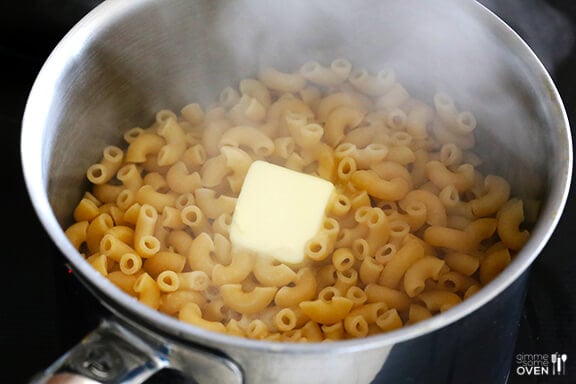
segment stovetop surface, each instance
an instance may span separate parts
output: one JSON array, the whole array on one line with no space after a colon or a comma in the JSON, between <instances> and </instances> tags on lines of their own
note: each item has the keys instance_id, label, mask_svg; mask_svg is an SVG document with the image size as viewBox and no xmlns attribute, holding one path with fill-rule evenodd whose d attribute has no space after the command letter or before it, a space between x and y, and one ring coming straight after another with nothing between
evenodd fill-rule
<instances>
[{"instance_id":1,"label":"stovetop surface","mask_svg":"<svg viewBox=\"0 0 576 384\"><path fill-rule=\"evenodd\" d=\"M99 303L85 292L68 270L64 258L56 249L40 224L30 203L23 180L20 163L20 126L27 96L35 77L51 50L75 22L101 1L73 0L57 2L46 0L30 0L12 4L1 3L0 9L3 21L0 25L0 59L4 76L0 90L0 124L4 133L2 156L5 171L3 193L5 226L9 228L5 234L4 251L0 257L0 273L5 287L2 291L2 307L0 311L0 383L23 383L33 374L45 368L98 324ZM569 199L563 216L553 236L531 269L528 292L516 347L517 354L565 352L569 358L567 375L563 377L529 377L516 375L512 366L509 384L538 383L576 383L576 256L571 245L576 231L576 201ZM576 0L487 0L483 2L504 19L526 40L547 67L558 87L572 125L576 125L576 49L573 44L576 37ZM177 377L164 378L156 377L156 382L179 382Z\"/></svg>"}]
</instances>

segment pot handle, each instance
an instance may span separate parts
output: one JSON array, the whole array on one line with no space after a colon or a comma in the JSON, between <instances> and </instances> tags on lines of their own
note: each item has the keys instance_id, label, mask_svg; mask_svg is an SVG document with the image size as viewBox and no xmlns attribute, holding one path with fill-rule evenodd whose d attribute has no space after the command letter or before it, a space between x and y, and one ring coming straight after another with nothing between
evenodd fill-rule
<instances>
[{"instance_id":1,"label":"pot handle","mask_svg":"<svg viewBox=\"0 0 576 384\"><path fill-rule=\"evenodd\" d=\"M173 355L181 349L185 350L188 368L197 367L192 374L197 383L212 382L217 378L220 382L239 384L243 382L242 372L237 365L228 359L210 352L175 346L169 343L165 345L159 341L150 343L127 329L113 320L103 320L99 326L45 370L32 378L29 384L85 384L116 383L131 384L142 383L156 373L165 368L181 369L172 365L171 360L179 361Z\"/></svg>"}]
</instances>

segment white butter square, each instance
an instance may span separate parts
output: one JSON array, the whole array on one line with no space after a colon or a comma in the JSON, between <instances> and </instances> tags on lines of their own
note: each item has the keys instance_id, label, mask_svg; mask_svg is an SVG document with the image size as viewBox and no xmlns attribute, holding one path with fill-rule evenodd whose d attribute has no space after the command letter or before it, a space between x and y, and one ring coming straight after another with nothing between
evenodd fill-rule
<instances>
[{"instance_id":1,"label":"white butter square","mask_svg":"<svg viewBox=\"0 0 576 384\"><path fill-rule=\"evenodd\" d=\"M304 260L305 243L317 234L322 224L329 201L334 190L333 184L321 178L305 174L263 161L258 160L252 163L245 178L233 215L230 230L230 239L234 247L251 250L262 256L270 256L281 262L288 263L298 263Z\"/></svg>"}]
</instances>

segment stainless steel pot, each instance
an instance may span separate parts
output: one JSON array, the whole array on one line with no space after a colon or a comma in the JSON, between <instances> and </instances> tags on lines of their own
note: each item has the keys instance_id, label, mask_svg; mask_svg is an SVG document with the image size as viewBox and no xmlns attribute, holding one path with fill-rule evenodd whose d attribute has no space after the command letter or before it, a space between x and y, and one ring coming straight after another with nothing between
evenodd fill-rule
<instances>
[{"instance_id":1,"label":"stainless steel pot","mask_svg":"<svg viewBox=\"0 0 576 384\"><path fill-rule=\"evenodd\" d=\"M260 383L475 382L505 382L508 372L529 269L553 232L566 202L572 169L572 147L568 121L555 85L531 49L505 24L476 1L460 0L398 1L390 0L346 1L298 0L289 2L184 0L108 0L97 7L70 31L46 61L30 93L23 120L21 147L24 174L31 200L44 227L90 293L98 297L113 315L68 353L35 378L36 382L65 381L141 382L160 369L171 367L200 382ZM100 157L103 146L118 141L124 129L149 123L155 111L164 108L178 108L191 101L213 101L225 86L236 84L240 78L253 75L258 65L270 64L282 69L296 68L306 60L328 61L342 56L350 59L354 65L373 70L393 66L407 89L423 99L442 89L478 117L478 150L488 159L484 168L512 179L514 195L542 202L529 242L503 273L466 302L428 320L389 333L356 340L311 344L276 343L242 339L209 332L183 323L141 305L97 273L68 242L62 229L71 223L71 212L86 185L85 169Z\"/></svg>"}]
</instances>

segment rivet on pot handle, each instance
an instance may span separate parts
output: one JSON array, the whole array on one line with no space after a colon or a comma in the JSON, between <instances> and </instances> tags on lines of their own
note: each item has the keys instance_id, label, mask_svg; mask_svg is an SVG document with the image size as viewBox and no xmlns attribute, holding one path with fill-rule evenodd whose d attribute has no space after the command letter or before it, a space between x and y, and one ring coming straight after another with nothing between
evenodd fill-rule
<instances>
[{"instance_id":1,"label":"rivet on pot handle","mask_svg":"<svg viewBox=\"0 0 576 384\"><path fill-rule=\"evenodd\" d=\"M170 363L173 356L178 354L181 348L169 343L165 344L156 340L145 340L114 321L103 320L98 327L44 371L38 374L31 380L30 384L87 384L110 383L141 383L159 371L165 368L179 369ZM194 351L188 348L186 354L196 354L198 358L197 362L202 368L199 377L193 376L200 383L222 377L226 383L242 383L242 375L240 369L231 361L223 357L204 351Z\"/></svg>"}]
</instances>

